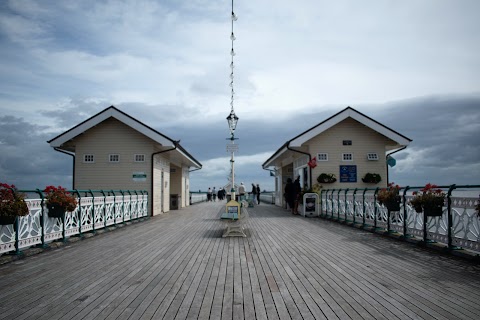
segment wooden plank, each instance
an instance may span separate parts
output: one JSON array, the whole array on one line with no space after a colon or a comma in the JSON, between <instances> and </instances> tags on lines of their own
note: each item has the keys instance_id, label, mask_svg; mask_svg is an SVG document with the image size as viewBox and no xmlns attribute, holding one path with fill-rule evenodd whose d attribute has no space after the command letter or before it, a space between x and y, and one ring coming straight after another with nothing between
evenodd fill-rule
<instances>
[{"instance_id":1,"label":"wooden plank","mask_svg":"<svg viewBox=\"0 0 480 320\"><path fill-rule=\"evenodd\" d=\"M224 224L219 218L225 203L211 202L190 207L70 244L63 248L0 266L0 319L152 319L156 318L183 319L384 319L480 319L480 307L476 298L480 293L480 266L458 258L443 255L324 219L308 219L292 215L284 209L265 204L249 209L249 218L246 222L248 238L221 238Z\"/></svg>"}]
</instances>

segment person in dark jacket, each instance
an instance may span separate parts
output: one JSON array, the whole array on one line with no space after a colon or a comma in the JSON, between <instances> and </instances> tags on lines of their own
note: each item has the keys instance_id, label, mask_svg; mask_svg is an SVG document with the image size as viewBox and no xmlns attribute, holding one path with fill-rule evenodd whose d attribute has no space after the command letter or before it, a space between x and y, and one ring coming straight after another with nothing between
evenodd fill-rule
<instances>
[{"instance_id":1,"label":"person in dark jacket","mask_svg":"<svg viewBox=\"0 0 480 320\"><path fill-rule=\"evenodd\" d=\"M256 197L257 191L256 187L254 183L252 183L252 189L251 193L252 197L252 202L255 204L257 196Z\"/></svg>"},{"instance_id":2,"label":"person in dark jacket","mask_svg":"<svg viewBox=\"0 0 480 320\"><path fill-rule=\"evenodd\" d=\"M298 207L300 200L301 189L300 180L300 176L297 176L297 177L293 184L293 188L294 206L292 212L293 214L298 215Z\"/></svg>"},{"instance_id":3,"label":"person in dark jacket","mask_svg":"<svg viewBox=\"0 0 480 320\"><path fill-rule=\"evenodd\" d=\"M286 186L285 184L284 194L286 202L288 205L288 209L292 210L292 214L293 214L294 202L294 194L293 183L291 178L288 178L287 181Z\"/></svg>"},{"instance_id":4,"label":"person in dark jacket","mask_svg":"<svg viewBox=\"0 0 480 320\"><path fill-rule=\"evenodd\" d=\"M256 187L257 204L260 204L260 192L261 194L259 184L257 184Z\"/></svg>"}]
</instances>

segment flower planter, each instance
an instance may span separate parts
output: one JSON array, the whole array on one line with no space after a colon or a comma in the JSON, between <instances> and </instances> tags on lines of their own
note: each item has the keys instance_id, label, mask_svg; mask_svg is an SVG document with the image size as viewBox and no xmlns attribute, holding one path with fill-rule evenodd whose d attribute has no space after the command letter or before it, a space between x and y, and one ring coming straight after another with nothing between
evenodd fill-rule
<instances>
[{"instance_id":1,"label":"flower planter","mask_svg":"<svg viewBox=\"0 0 480 320\"><path fill-rule=\"evenodd\" d=\"M400 206L401 200L399 196L398 196L394 198L396 199L392 199L390 200L385 202L385 205L389 211L400 211Z\"/></svg>"},{"instance_id":2,"label":"flower planter","mask_svg":"<svg viewBox=\"0 0 480 320\"><path fill-rule=\"evenodd\" d=\"M423 211L423 207L420 205L416 205L415 207L414 205L414 210L418 213L422 213Z\"/></svg>"},{"instance_id":3,"label":"flower planter","mask_svg":"<svg viewBox=\"0 0 480 320\"><path fill-rule=\"evenodd\" d=\"M48 214L49 217L54 218L63 218L65 213L65 208L55 205L51 205L47 204Z\"/></svg>"},{"instance_id":4,"label":"flower planter","mask_svg":"<svg viewBox=\"0 0 480 320\"><path fill-rule=\"evenodd\" d=\"M17 216L1 216L0 214L0 225L10 225L15 223L16 217Z\"/></svg>"},{"instance_id":5,"label":"flower planter","mask_svg":"<svg viewBox=\"0 0 480 320\"><path fill-rule=\"evenodd\" d=\"M432 205L426 206L424 208L425 215L428 216L442 216L443 212L443 204L436 204Z\"/></svg>"}]
</instances>

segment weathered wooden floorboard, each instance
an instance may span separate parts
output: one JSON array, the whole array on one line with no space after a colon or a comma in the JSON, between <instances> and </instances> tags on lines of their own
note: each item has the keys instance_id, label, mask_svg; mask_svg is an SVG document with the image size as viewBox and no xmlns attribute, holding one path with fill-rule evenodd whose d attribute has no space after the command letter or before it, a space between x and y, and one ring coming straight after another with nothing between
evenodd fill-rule
<instances>
[{"instance_id":1,"label":"weathered wooden floorboard","mask_svg":"<svg viewBox=\"0 0 480 320\"><path fill-rule=\"evenodd\" d=\"M284 209L264 204L249 209L249 218L245 223L248 237L221 237L228 222L218 219L226 203L212 202L196 205L136 223L21 260L0 266L0 319L244 319L480 319L480 265L471 262L433 252L339 223L317 218L309 219L292 215Z\"/></svg>"}]
</instances>

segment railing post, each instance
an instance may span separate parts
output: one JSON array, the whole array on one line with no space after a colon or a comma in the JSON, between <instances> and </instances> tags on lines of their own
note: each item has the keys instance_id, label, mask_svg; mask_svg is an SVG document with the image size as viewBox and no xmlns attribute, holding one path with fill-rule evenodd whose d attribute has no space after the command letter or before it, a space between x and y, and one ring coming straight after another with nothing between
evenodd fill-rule
<instances>
[{"instance_id":1,"label":"railing post","mask_svg":"<svg viewBox=\"0 0 480 320\"><path fill-rule=\"evenodd\" d=\"M377 194L379 190L379 188L378 186L375 190L374 195L374 201L373 206L374 204L374 228L376 231L377 227L377 215L378 211L377 204Z\"/></svg>"},{"instance_id":2,"label":"railing post","mask_svg":"<svg viewBox=\"0 0 480 320\"><path fill-rule=\"evenodd\" d=\"M356 198L355 200L356 193L358 189L359 188L355 188L354 190L353 197L353 225L355 225L356 221Z\"/></svg>"},{"instance_id":3,"label":"railing post","mask_svg":"<svg viewBox=\"0 0 480 320\"><path fill-rule=\"evenodd\" d=\"M362 200L363 207L362 211L363 215L363 221L362 228L365 228L366 222L366 214L365 195L368 189L366 187L363 191Z\"/></svg>"},{"instance_id":4,"label":"railing post","mask_svg":"<svg viewBox=\"0 0 480 320\"><path fill-rule=\"evenodd\" d=\"M456 185L454 184L450 186L450 187L447 194L447 211L448 227L447 231L448 241L447 245L449 250L456 249L458 248L452 245L453 239L452 237L453 219L451 211L451 195L454 189L456 189Z\"/></svg>"},{"instance_id":5,"label":"railing post","mask_svg":"<svg viewBox=\"0 0 480 320\"><path fill-rule=\"evenodd\" d=\"M103 203L104 201L103 210L103 216L104 228L108 227L107 226L106 208L106 196L104 191L103 189L99 191L102 193L103 197Z\"/></svg>"},{"instance_id":6,"label":"railing post","mask_svg":"<svg viewBox=\"0 0 480 320\"><path fill-rule=\"evenodd\" d=\"M341 220L340 219L340 193L342 189L339 189L337 195L337 221Z\"/></svg>"},{"instance_id":7,"label":"railing post","mask_svg":"<svg viewBox=\"0 0 480 320\"><path fill-rule=\"evenodd\" d=\"M137 220L138 218L138 204L139 206L138 198L138 194L137 190L134 190L135 194L135 195L137 198L137 209L135 210L137 213ZM142 204L142 209L143 207L143 202ZM142 194L143 196L143 192L142 190ZM143 215L142 216L143 218Z\"/></svg>"},{"instance_id":8,"label":"railing post","mask_svg":"<svg viewBox=\"0 0 480 320\"><path fill-rule=\"evenodd\" d=\"M78 211L79 221L78 219L79 227L79 237L83 237L82 230L82 225L83 221L82 216L82 211L81 196L77 189L76 190L75 188L74 193L76 193L78 197ZM63 242L66 242L66 229L65 231L66 223L66 219L64 215L63 224L63 232L62 234L63 238Z\"/></svg>"},{"instance_id":9,"label":"railing post","mask_svg":"<svg viewBox=\"0 0 480 320\"><path fill-rule=\"evenodd\" d=\"M96 233L95 222L95 197L90 188L88 191L92 197L92 225L92 232L95 233Z\"/></svg>"},{"instance_id":10,"label":"railing post","mask_svg":"<svg viewBox=\"0 0 480 320\"><path fill-rule=\"evenodd\" d=\"M114 226L116 226L116 196L114 191L113 190L109 191L113 194L113 214Z\"/></svg>"},{"instance_id":11,"label":"railing post","mask_svg":"<svg viewBox=\"0 0 480 320\"><path fill-rule=\"evenodd\" d=\"M45 216L44 207L44 199L43 192L39 189L37 188L35 192L38 193L41 199L41 209L40 224L42 229L41 236L41 243L42 241L41 247L43 248L47 248L48 246L45 241L45 223L44 214Z\"/></svg>"},{"instance_id":12,"label":"railing post","mask_svg":"<svg viewBox=\"0 0 480 320\"><path fill-rule=\"evenodd\" d=\"M123 190L119 190L122 196L122 224L125 224L125 197L124 192ZM129 190L128 192L130 193ZM131 201L131 196L130 199Z\"/></svg>"},{"instance_id":13,"label":"railing post","mask_svg":"<svg viewBox=\"0 0 480 320\"><path fill-rule=\"evenodd\" d=\"M345 205L344 204L345 212L345 222L348 222L347 215L348 208L347 199L347 194L349 190L349 189L348 187L345 191L344 201Z\"/></svg>"},{"instance_id":14,"label":"railing post","mask_svg":"<svg viewBox=\"0 0 480 320\"><path fill-rule=\"evenodd\" d=\"M407 226L407 218L408 220L407 212L407 208L406 195L407 191L411 188L408 186L406 186L403 193L403 205L404 203L403 212L403 237L405 238L409 237Z\"/></svg>"}]
</instances>

